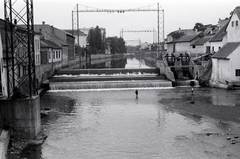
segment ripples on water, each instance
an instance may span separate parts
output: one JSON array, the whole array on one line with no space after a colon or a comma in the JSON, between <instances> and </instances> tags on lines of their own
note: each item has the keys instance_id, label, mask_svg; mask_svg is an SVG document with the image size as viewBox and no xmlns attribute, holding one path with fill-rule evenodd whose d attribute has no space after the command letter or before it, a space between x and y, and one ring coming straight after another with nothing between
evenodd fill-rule
<instances>
[{"instance_id":1,"label":"ripples on water","mask_svg":"<svg viewBox=\"0 0 240 159\"><path fill-rule=\"evenodd\" d=\"M77 159L81 158L86 159L101 158L105 159L120 158L134 158L138 159L161 158L225 158L229 155L233 158L239 154L238 147L233 147L226 139L226 131L219 128L216 121L204 118L200 116L188 114L179 114L165 108L159 102L166 94L170 94L176 89L159 90L146 90L139 90L139 99L135 98L134 90L97 91L55 92L49 92L42 98L41 107L51 107L48 118L43 119L43 127L49 135L46 141L42 146L41 155L44 159ZM227 130L232 125L226 125ZM213 134L205 135L210 132Z\"/></svg>"}]
</instances>

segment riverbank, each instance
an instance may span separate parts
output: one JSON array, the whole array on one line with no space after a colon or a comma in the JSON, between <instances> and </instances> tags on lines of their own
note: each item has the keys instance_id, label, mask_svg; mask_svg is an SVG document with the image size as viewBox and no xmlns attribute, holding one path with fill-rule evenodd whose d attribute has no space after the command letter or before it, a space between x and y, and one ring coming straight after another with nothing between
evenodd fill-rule
<instances>
[{"instance_id":1,"label":"riverbank","mask_svg":"<svg viewBox=\"0 0 240 159\"><path fill-rule=\"evenodd\" d=\"M183 91L177 91L173 94L167 95L162 98L160 102L164 105L166 109L170 109L171 110L180 112L180 113L185 115L189 114L196 115L202 117L209 117L220 121L240 123L240 101L236 95L232 95L233 92L237 94L240 92L229 90L230 91L218 89L213 88L212 91L219 91L219 92L218 96L212 97L210 93L205 90L207 89L201 88L194 88L193 95L192 94L190 86L189 88L184 88Z\"/></svg>"}]
</instances>

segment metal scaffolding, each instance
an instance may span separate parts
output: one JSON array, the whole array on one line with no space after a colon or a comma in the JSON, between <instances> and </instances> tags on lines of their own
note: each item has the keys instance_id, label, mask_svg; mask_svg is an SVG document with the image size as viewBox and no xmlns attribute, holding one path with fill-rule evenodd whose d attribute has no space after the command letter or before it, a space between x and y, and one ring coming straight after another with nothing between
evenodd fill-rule
<instances>
[{"instance_id":1,"label":"metal scaffolding","mask_svg":"<svg viewBox=\"0 0 240 159\"><path fill-rule=\"evenodd\" d=\"M34 47L34 37L33 4L33 0L15 0L14 2L11 0L4 0L5 25L5 38L6 52L5 54L7 74L7 81L8 97L12 97L18 95L18 97L31 97L36 94L35 60Z\"/></svg>"}]
</instances>

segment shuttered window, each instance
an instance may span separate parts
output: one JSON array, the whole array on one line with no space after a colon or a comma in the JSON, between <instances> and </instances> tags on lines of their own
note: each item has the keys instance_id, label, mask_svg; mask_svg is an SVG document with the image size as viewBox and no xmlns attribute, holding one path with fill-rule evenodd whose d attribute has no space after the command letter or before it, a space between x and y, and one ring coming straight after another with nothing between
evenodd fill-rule
<instances>
[{"instance_id":1,"label":"shuttered window","mask_svg":"<svg viewBox=\"0 0 240 159\"><path fill-rule=\"evenodd\" d=\"M236 76L240 76L240 69L236 69Z\"/></svg>"}]
</instances>

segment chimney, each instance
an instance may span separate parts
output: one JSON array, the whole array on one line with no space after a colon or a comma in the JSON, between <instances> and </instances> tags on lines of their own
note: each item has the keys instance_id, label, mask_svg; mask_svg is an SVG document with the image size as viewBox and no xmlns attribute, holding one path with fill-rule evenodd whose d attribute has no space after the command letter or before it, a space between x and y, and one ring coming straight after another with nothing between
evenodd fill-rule
<instances>
[{"instance_id":1,"label":"chimney","mask_svg":"<svg viewBox=\"0 0 240 159\"><path fill-rule=\"evenodd\" d=\"M45 25L45 21L42 21L42 25Z\"/></svg>"},{"instance_id":2,"label":"chimney","mask_svg":"<svg viewBox=\"0 0 240 159\"><path fill-rule=\"evenodd\" d=\"M182 31L181 30L180 26L178 32Z\"/></svg>"}]
</instances>

